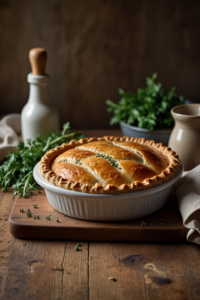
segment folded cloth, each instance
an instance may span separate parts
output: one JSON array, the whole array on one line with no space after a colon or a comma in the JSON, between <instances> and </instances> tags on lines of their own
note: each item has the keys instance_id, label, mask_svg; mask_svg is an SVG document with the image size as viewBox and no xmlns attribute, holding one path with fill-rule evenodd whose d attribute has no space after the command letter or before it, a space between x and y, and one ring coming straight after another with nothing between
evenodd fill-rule
<instances>
[{"instance_id":1,"label":"folded cloth","mask_svg":"<svg viewBox=\"0 0 200 300\"><path fill-rule=\"evenodd\" d=\"M190 171L180 179L176 185L176 194L179 206L180 211L183 219L183 225L189 229L187 236L187 240L194 243L200 244L200 165L199 165Z\"/></svg>"},{"instance_id":2,"label":"folded cloth","mask_svg":"<svg viewBox=\"0 0 200 300\"><path fill-rule=\"evenodd\" d=\"M18 150L18 144L21 140L21 115L19 114L10 114L1 119L0 124L0 163L4 160L8 152L13 152Z\"/></svg>"}]
</instances>

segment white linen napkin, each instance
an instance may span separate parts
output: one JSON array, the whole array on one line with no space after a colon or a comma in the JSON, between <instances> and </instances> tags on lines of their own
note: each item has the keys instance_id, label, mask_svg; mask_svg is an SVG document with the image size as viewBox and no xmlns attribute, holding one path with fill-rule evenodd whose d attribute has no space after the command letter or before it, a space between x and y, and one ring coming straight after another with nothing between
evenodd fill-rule
<instances>
[{"instance_id":1,"label":"white linen napkin","mask_svg":"<svg viewBox=\"0 0 200 300\"><path fill-rule=\"evenodd\" d=\"M188 172L177 182L176 187L176 194L179 206L180 212L182 216L183 220L183 225L189 229L187 236L187 240L194 243L200 244L200 164L196 167Z\"/></svg>"},{"instance_id":2,"label":"white linen napkin","mask_svg":"<svg viewBox=\"0 0 200 300\"><path fill-rule=\"evenodd\" d=\"M20 140L21 142L21 115L19 114L10 114L1 119L0 124L0 163L4 160L8 152L13 152L18 150L18 144Z\"/></svg>"}]
</instances>

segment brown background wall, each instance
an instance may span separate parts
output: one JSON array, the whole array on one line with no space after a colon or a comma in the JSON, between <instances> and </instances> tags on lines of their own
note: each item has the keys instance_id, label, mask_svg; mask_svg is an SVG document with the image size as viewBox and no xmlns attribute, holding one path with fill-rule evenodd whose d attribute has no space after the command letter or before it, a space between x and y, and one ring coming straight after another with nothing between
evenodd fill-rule
<instances>
[{"instance_id":1,"label":"brown background wall","mask_svg":"<svg viewBox=\"0 0 200 300\"><path fill-rule=\"evenodd\" d=\"M118 0L114 1L104 0L68 0L64 1L54 0L42 1L12 0L0 1L0 113L4 114L21 111L28 98L29 88L26 77L30 70L28 55L29 49L36 47L46 47L49 56L48 60L47 71L51 76L50 95L59 110L61 122L70 121L74 128L108 128L110 115L106 113L105 99L110 99L116 102L119 100L118 88L135 91L139 87L145 87L145 78L157 72L163 85L167 90L175 84L178 92L194 102L199 102L200 90L200 1L166 0L145 0L141 1L133 0Z\"/></svg>"}]
</instances>

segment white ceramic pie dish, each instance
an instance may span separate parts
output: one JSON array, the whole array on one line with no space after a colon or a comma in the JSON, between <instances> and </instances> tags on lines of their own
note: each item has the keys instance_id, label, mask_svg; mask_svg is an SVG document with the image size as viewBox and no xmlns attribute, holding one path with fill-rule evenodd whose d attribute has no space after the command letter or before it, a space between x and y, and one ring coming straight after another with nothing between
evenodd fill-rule
<instances>
[{"instance_id":1,"label":"white ceramic pie dish","mask_svg":"<svg viewBox=\"0 0 200 300\"><path fill-rule=\"evenodd\" d=\"M176 175L166 182L156 187L151 188L147 190L143 190L136 192L117 194L97 194L85 193L68 190L55 186L47 181L40 175L39 168L39 163L35 166L33 174L36 181L39 185L45 189L46 195L49 202L52 207L59 212L72 217L85 220L100 221L119 221L139 218L153 213L160 209L167 201L169 195L173 185L181 176L183 172L183 166L181 163L179 170Z\"/></svg>"}]
</instances>

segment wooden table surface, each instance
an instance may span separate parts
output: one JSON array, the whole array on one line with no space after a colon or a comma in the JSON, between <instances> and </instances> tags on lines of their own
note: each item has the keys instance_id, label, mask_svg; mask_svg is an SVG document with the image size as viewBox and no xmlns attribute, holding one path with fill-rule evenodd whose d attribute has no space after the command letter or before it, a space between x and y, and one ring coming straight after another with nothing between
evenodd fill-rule
<instances>
[{"instance_id":1,"label":"wooden table surface","mask_svg":"<svg viewBox=\"0 0 200 300\"><path fill-rule=\"evenodd\" d=\"M65 241L22 240L15 238L9 233L8 220L14 201L11 192L4 194L1 191L0 196L0 299L22 300L27 299L47 300L56 299L101 299L105 300L120 299L177 299L200 299L200 247L194 244L184 243L180 244L116 243L80 242L82 251L74 251L77 242ZM109 280L110 276L116 280Z\"/></svg>"}]
</instances>

